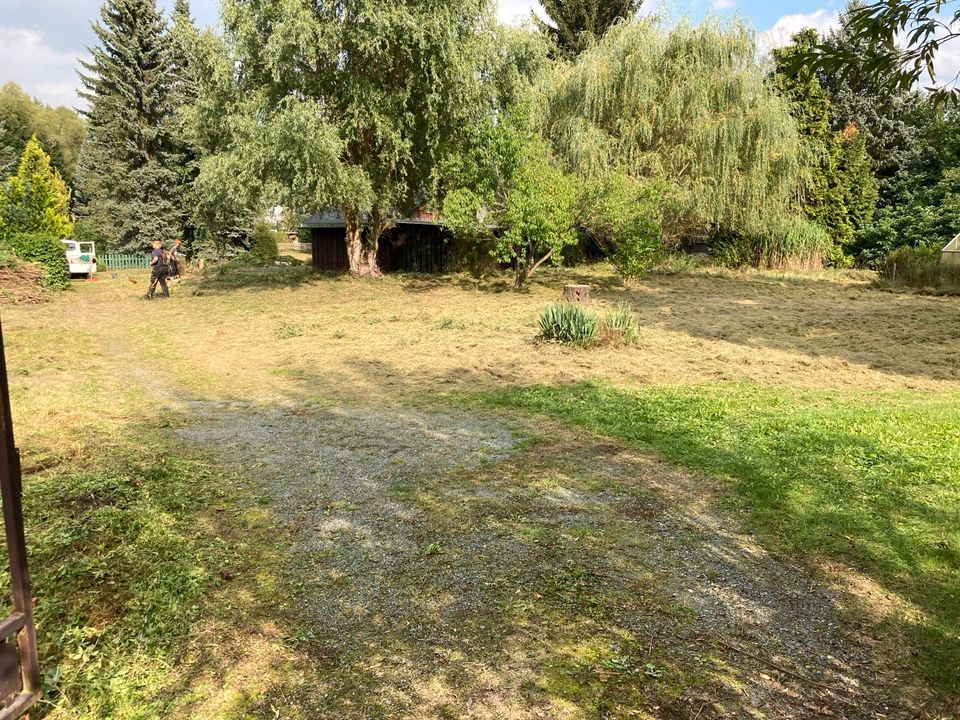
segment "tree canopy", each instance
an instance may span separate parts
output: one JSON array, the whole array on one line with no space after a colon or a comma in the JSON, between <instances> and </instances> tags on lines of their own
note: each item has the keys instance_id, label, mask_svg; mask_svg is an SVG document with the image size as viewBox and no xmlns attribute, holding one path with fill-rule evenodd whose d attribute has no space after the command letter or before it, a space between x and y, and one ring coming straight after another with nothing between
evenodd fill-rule
<instances>
[{"instance_id":1,"label":"tree canopy","mask_svg":"<svg viewBox=\"0 0 960 720\"><path fill-rule=\"evenodd\" d=\"M855 233L871 220L877 197L877 188L866 146L864 135L854 121L849 121L842 130L833 130L834 110L831 95L812 68L794 63L799 54L807 52L820 41L816 30L807 29L794 36L792 44L774 51L775 70L773 74L774 88L788 100L811 166L810 173L804 180L801 204L808 218L817 222L830 233L837 247L833 260L845 264L853 261L844 253L849 253L854 243Z\"/></svg>"},{"instance_id":2,"label":"tree canopy","mask_svg":"<svg viewBox=\"0 0 960 720\"><path fill-rule=\"evenodd\" d=\"M717 226L750 233L762 228L771 216L790 212L795 201L802 164L800 140L786 101L773 93L757 60L753 34L737 22L724 27L711 20L697 27L684 22L668 31L655 20L645 19L615 26L595 47L583 53L573 65L557 67L543 115L544 131L571 169L588 178L616 171L637 179L664 181L671 187L674 201L663 216L664 231L670 239L692 234L705 235Z\"/></svg>"},{"instance_id":3,"label":"tree canopy","mask_svg":"<svg viewBox=\"0 0 960 720\"><path fill-rule=\"evenodd\" d=\"M476 38L491 17L485 0L459 0L443 3L400 0L391 3L363 0L347 4L329 3L309 4L277 0L254 3L226 0L222 8L228 48L235 65L240 91L249 101L262 137L275 140L283 155L264 166L265 179L279 182L291 207L339 206L346 219L351 270L358 275L379 275L376 254L379 238L397 213L409 212L426 201L437 166L476 107Z\"/></svg>"},{"instance_id":4,"label":"tree canopy","mask_svg":"<svg viewBox=\"0 0 960 720\"><path fill-rule=\"evenodd\" d=\"M16 83L9 82L0 87L0 175L12 170L30 139L35 136L50 157L52 165L58 170L66 182L72 182L84 132L84 122L76 112L66 107L52 107L32 98Z\"/></svg>"}]
</instances>

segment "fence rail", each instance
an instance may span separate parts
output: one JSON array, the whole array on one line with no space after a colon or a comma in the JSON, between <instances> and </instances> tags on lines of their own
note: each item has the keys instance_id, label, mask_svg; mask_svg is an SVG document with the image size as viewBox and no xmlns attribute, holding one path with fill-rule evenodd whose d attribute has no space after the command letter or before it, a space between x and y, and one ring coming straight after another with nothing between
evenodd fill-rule
<instances>
[{"instance_id":1,"label":"fence rail","mask_svg":"<svg viewBox=\"0 0 960 720\"><path fill-rule=\"evenodd\" d=\"M107 254L97 256L97 261L98 265L113 270L117 270L137 268L145 268L149 267L149 259L147 256L128 254Z\"/></svg>"}]
</instances>

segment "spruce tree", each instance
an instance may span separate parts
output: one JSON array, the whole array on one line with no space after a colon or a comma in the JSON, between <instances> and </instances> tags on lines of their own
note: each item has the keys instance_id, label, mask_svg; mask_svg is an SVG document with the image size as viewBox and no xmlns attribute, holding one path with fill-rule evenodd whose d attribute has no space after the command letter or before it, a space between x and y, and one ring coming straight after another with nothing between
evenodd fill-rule
<instances>
[{"instance_id":1,"label":"spruce tree","mask_svg":"<svg viewBox=\"0 0 960 720\"><path fill-rule=\"evenodd\" d=\"M85 89L82 94L88 103L88 128L78 168L78 184L81 196L77 214L90 223L106 240L111 249L128 252L146 249L154 239L167 243L181 231L178 196L181 183L171 139L172 114L171 99L172 75L167 26L154 0L108 0L101 8L101 21L92 25L100 44L91 49L92 61L82 63L85 70L80 76Z\"/></svg>"},{"instance_id":2,"label":"spruce tree","mask_svg":"<svg viewBox=\"0 0 960 720\"><path fill-rule=\"evenodd\" d=\"M542 0L542 5L552 24L545 22L534 14L533 19L538 28L554 42L561 56L572 59L592 43L600 39L616 21L633 19L644 0Z\"/></svg>"}]
</instances>

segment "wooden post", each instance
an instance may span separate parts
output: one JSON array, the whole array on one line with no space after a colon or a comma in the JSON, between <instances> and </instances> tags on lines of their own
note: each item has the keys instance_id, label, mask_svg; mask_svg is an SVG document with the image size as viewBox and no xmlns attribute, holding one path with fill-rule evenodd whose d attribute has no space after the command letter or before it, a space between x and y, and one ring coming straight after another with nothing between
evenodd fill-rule
<instances>
[{"instance_id":1,"label":"wooden post","mask_svg":"<svg viewBox=\"0 0 960 720\"><path fill-rule=\"evenodd\" d=\"M589 304L590 298L590 285L566 285L564 289L563 297L565 301L580 304Z\"/></svg>"}]
</instances>

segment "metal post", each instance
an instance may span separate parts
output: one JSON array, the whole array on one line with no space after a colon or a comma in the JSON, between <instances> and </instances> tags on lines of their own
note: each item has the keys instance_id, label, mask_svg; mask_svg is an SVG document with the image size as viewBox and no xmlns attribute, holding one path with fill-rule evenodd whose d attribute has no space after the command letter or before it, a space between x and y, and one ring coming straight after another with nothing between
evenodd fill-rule
<instances>
[{"instance_id":1,"label":"metal post","mask_svg":"<svg viewBox=\"0 0 960 720\"><path fill-rule=\"evenodd\" d=\"M32 599L30 592L22 509L22 486L19 454L15 446L2 331L0 326L0 435L0 486L10 571L13 611L10 616L0 622L0 720L9 720L23 716L40 696L41 684L38 661ZM15 649L10 640L16 637Z\"/></svg>"}]
</instances>

